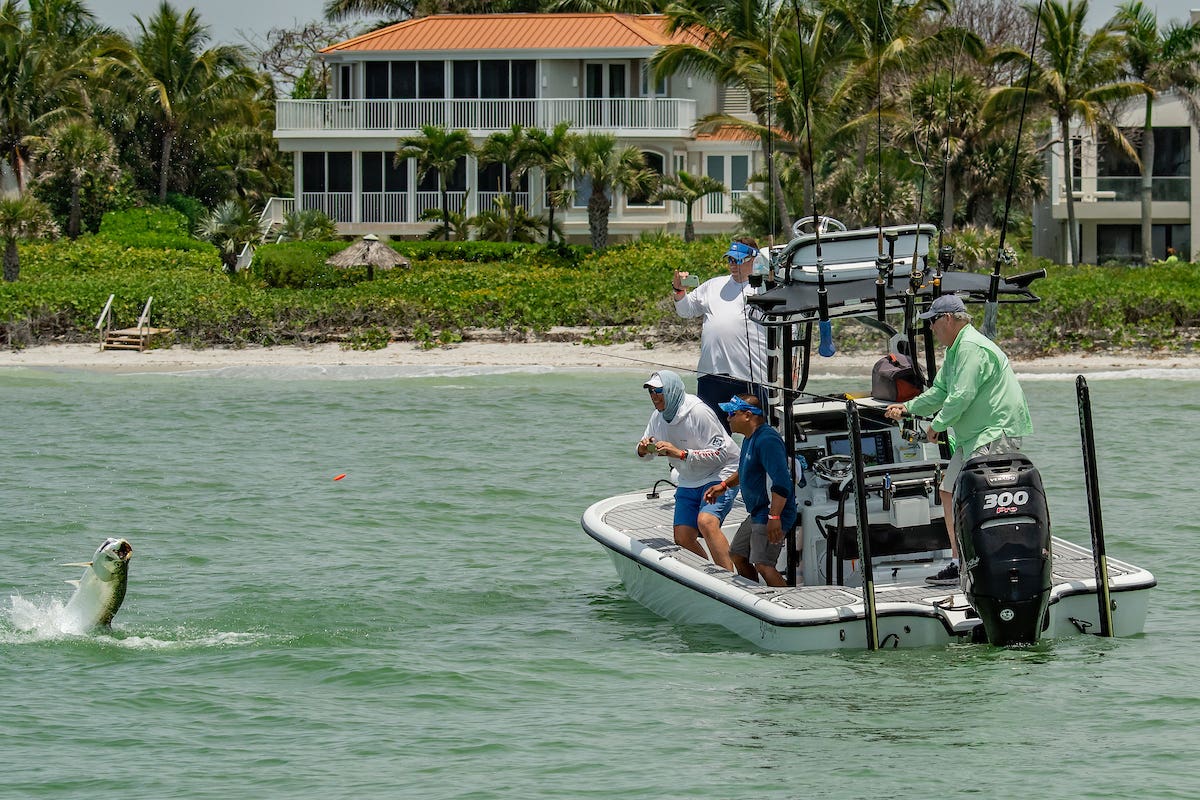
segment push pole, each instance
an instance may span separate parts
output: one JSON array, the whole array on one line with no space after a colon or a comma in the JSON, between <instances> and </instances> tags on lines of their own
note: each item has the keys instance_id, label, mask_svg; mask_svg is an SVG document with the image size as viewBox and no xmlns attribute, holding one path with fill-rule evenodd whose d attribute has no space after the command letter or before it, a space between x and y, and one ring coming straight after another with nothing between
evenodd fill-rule
<instances>
[{"instance_id":1,"label":"push pole","mask_svg":"<svg viewBox=\"0 0 1200 800\"><path fill-rule=\"evenodd\" d=\"M877 616L867 514L867 503L859 416L857 404L852 400L848 400L846 406L846 412L853 464L856 524L863 579L862 584L866 630L867 649L873 651L878 649L879 643Z\"/></svg>"},{"instance_id":2,"label":"push pole","mask_svg":"<svg viewBox=\"0 0 1200 800\"><path fill-rule=\"evenodd\" d=\"M1106 552L1100 501L1097 465L1095 451L1089 389L1084 376L1078 375L1076 381L1078 410L1081 434L1094 566L1097 585L1097 597L1099 616L1099 636L1113 637L1112 610Z\"/></svg>"}]
</instances>

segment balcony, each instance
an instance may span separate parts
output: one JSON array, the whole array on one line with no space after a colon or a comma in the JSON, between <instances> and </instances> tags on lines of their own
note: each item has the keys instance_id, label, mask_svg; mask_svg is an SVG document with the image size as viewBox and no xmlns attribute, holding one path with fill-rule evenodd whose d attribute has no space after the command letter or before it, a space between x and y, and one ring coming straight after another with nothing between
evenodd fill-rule
<instances>
[{"instance_id":1,"label":"balcony","mask_svg":"<svg viewBox=\"0 0 1200 800\"><path fill-rule=\"evenodd\" d=\"M1096 189L1091 194L1083 189L1083 179L1075 177L1075 199L1084 201L1097 200L1136 202L1141 200L1141 177L1098 176L1094 179ZM1151 190L1153 201L1174 202L1186 202L1190 200L1190 177L1153 177ZM1065 196L1065 192L1060 191L1060 197Z\"/></svg>"},{"instance_id":2,"label":"balcony","mask_svg":"<svg viewBox=\"0 0 1200 800\"><path fill-rule=\"evenodd\" d=\"M688 137L696 120L695 101L669 98L540 98L483 100L461 99L429 100L281 100L276 103L276 138L282 138L341 132L351 136L374 135L384 132L400 135L417 133L423 125L434 125L449 129L463 129L482 137L492 132L509 130L513 125L549 129L561 121L570 122L575 131L599 130L646 136Z\"/></svg>"}]
</instances>

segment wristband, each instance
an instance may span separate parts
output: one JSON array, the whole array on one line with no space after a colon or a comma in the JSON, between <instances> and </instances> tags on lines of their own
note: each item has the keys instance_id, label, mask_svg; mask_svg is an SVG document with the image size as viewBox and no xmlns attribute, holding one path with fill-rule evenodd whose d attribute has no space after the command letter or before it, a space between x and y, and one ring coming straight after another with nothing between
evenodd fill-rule
<instances>
[{"instance_id":1,"label":"wristband","mask_svg":"<svg viewBox=\"0 0 1200 800\"><path fill-rule=\"evenodd\" d=\"M679 459L680 460L685 462L688 454L688 451L686 450L682 450Z\"/></svg>"},{"instance_id":2,"label":"wristband","mask_svg":"<svg viewBox=\"0 0 1200 800\"><path fill-rule=\"evenodd\" d=\"M768 515L768 520L780 520L782 516L776 515Z\"/></svg>"},{"instance_id":3,"label":"wristband","mask_svg":"<svg viewBox=\"0 0 1200 800\"><path fill-rule=\"evenodd\" d=\"M728 490L729 486L725 480L721 480L717 486L723 491Z\"/></svg>"}]
</instances>

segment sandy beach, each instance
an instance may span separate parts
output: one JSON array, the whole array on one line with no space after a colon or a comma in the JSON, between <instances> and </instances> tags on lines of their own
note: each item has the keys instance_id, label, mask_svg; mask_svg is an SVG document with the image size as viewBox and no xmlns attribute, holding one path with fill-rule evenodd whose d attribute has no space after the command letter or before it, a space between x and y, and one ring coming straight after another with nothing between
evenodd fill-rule
<instances>
[{"instance_id":1,"label":"sandy beach","mask_svg":"<svg viewBox=\"0 0 1200 800\"><path fill-rule=\"evenodd\" d=\"M384 349L361 351L343 349L339 344L322 344L309 347L292 346L194 349L179 346L143 351L101 350L94 344L54 344L0 352L0 367L52 368L118 372L209 370L230 367L400 366L405 367L516 367L591 368L640 371L664 367L687 373L695 368L699 343L646 346L637 342L606 345L589 345L565 341L510 342L468 341L449 346L423 349L410 342L394 342ZM1067 355L1012 362L1018 373L1090 373L1138 370L1200 370L1200 355L1106 354ZM812 375L860 375L869 371L878 353L839 353L831 359L815 359Z\"/></svg>"}]
</instances>

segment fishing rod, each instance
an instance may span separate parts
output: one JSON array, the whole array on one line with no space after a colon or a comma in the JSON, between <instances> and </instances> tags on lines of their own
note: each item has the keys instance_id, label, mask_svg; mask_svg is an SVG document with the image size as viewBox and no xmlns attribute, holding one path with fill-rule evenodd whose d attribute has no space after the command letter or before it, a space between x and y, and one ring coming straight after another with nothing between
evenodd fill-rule
<instances>
[{"instance_id":1,"label":"fishing rod","mask_svg":"<svg viewBox=\"0 0 1200 800\"><path fill-rule=\"evenodd\" d=\"M1023 127L1027 109L1030 86L1033 73L1036 66L1035 55L1040 27L1040 19L1044 0L1039 0L1035 20L1035 24L1031 43L1016 137L1013 146L1013 153L997 252L990 279L982 329L983 333L990 339L995 339L997 332L998 306L998 292L1002 266L1011 262L1006 253L1005 242L1018 166ZM1064 131L1064 136L1069 134Z\"/></svg>"},{"instance_id":2,"label":"fishing rod","mask_svg":"<svg viewBox=\"0 0 1200 800\"><path fill-rule=\"evenodd\" d=\"M814 235L818 286L819 341L818 354L826 358L831 357L837 352L832 333L832 324L830 319L821 240L821 217L818 212L815 179L815 164L813 150L813 133L809 106L810 102L807 79L806 58L804 44L805 40L798 0L792 0L796 21L800 54L802 102L806 136L806 143ZM790 279L790 266L785 262L785 269ZM815 47L815 41L810 43Z\"/></svg>"}]
</instances>

